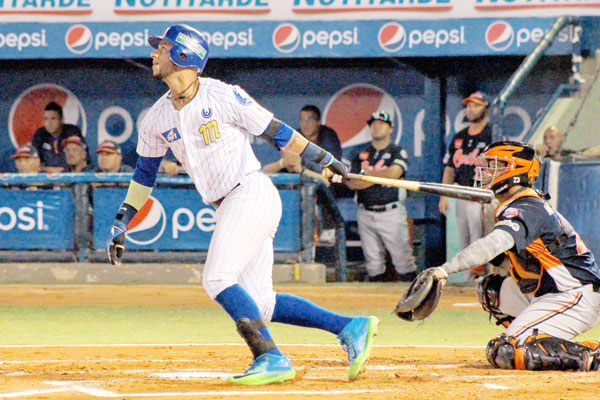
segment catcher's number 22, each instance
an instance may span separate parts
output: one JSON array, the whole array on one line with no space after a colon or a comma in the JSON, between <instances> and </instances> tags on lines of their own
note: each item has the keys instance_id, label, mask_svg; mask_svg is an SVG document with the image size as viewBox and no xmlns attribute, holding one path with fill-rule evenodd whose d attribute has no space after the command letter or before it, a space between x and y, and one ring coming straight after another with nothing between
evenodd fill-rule
<instances>
[{"instance_id":1,"label":"catcher's number 22","mask_svg":"<svg viewBox=\"0 0 600 400\"><path fill-rule=\"evenodd\" d=\"M214 120L202 125L199 129L200 134L203 135L204 143L207 147L211 143L215 142L216 140L220 138L220 134L218 129L217 122Z\"/></svg>"}]
</instances>

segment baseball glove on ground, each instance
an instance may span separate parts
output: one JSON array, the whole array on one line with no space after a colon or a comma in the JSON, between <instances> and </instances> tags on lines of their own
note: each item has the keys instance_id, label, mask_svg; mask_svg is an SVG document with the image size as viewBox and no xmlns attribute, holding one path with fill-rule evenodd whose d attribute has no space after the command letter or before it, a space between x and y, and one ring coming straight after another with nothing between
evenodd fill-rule
<instances>
[{"instance_id":1,"label":"baseball glove on ground","mask_svg":"<svg viewBox=\"0 0 600 400\"><path fill-rule=\"evenodd\" d=\"M426 318L433 312L437 305L441 296L443 284L436 276L431 268L425 270L419 274L411 284L408 290L399 301L395 308L394 313L400 318L409 321L418 320L422 320Z\"/></svg>"}]
</instances>

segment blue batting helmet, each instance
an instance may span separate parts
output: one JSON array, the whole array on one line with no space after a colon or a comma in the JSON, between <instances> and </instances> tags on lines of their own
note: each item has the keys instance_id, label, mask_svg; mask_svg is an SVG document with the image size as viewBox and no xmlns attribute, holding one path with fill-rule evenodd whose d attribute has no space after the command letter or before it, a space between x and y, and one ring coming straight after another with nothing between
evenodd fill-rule
<instances>
[{"instance_id":1,"label":"blue batting helmet","mask_svg":"<svg viewBox=\"0 0 600 400\"><path fill-rule=\"evenodd\" d=\"M174 44L169 53L170 60L176 65L183 68L194 67L198 69L198 74L201 74L207 62L209 53L209 45L203 36L195 29L187 25L179 24L168 28L162 36L153 36L148 39L149 44L154 48L158 48L160 41L164 40Z\"/></svg>"}]
</instances>

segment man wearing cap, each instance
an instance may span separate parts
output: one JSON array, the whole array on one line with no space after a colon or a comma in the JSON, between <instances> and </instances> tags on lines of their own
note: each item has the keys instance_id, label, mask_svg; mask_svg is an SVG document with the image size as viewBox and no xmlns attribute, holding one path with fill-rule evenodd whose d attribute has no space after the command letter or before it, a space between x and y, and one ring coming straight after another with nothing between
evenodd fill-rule
<instances>
[{"instance_id":1,"label":"man wearing cap","mask_svg":"<svg viewBox=\"0 0 600 400\"><path fill-rule=\"evenodd\" d=\"M97 172L114 173L134 172L132 167L122 163L122 152L120 146L116 143L107 139L99 145L96 151L98 158L98 167L95 171Z\"/></svg>"},{"instance_id":2,"label":"man wearing cap","mask_svg":"<svg viewBox=\"0 0 600 400\"><path fill-rule=\"evenodd\" d=\"M41 170L41 164L39 154L36 148L30 145L25 145L18 148L16 152L11 157L14 161L18 173L39 173Z\"/></svg>"},{"instance_id":3,"label":"man wearing cap","mask_svg":"<svg viewBox=\"0 0 600 400\"><path fill-rule=\"evenodd\" d=\"M457 183L464 186L474 187L475 168L480 155L485 147L492 142L492 131L489 122L489 115L490 97L482 92L478 91L461 101L466 110L466 117L470 125L457 133L451 141L444 158L444 169L442 183L447 184ZM484 236L484 209L480 203L462 200L456 200L456 220L461 249L465 248L471 243ZM441 197L439 201L439 210L443 215L447 215L449 205L447 197ZM481 266L470 271L473 277L485 274L485 267Z\"/></svg>"},{"instance_id":4,"label":"man wearing cap","mask_svg":"<svg viewBox=\"0 0 600 400\"><path fill-rule=\"evenodd\" d=\"M62 140L61 144L65 155L67 169L63 172L89 172L93 170L92 166L88 161L88 157L87 146L81 137L74 135Z\"/></svg>"},{"instance_id":5,"label":"man wearing cap","mask_svg":"<svg viewBox=\"0 0 600 400\"><path fill-rule=\"evenodd\" d=\"M53 173L65 171L69 170L63 150L62 142L66 139L72 136L79 136L85 145L85 141L78 126L64 123L63 110L60 105L53 101L45 106L43 118L43 126L38 129L34 134L32 140L32 144L37 150L40 156L43 171ZM91 160L88 155L87 163L91 165Z\"/></svg>"},{"instance_id":6,"label":"man wearing cap","mask_svg":"<svg viewBox=\"0 0 600 400\"><path fill-rule=\"evenodd\" d=\"M412 248L409 242L409 238L407 214L403 202L406 192L397 188L381 186L350 179L347 184L352 189L357 190L358 211L357 222L367 269L370 281L385 281L385 249L389 252L393 263L401 281L412 281L416 275L416 268ZM377 111L367 120L373 140L368 146L358 153L352 162L352 172L372 176L396 179L404 178L408 165L408 156L407 151L392 143L393 124L387 111Z\"/></svg>"}]
</instances>

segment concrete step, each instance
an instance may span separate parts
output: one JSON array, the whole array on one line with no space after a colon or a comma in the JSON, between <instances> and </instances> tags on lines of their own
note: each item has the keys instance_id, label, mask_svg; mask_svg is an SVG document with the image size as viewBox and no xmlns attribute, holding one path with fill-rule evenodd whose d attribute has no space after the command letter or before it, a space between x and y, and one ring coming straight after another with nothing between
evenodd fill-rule
<instances>
[{"instance_id":1,"label":"concrete step","mask_svg":"<svg viewBox=\"0 0 600 400\"><path fill-rule=\"evenodd\" d=\"M149 264L125 264L119 268L106 263L5 263L0 265L0 284L24 283L29 284L192 284L201 285L204 264L179 264L171 263ZM326 268L324 264L274 264L273 269L273 283L305 283L318 284L326 282Z\"/></svg>"}]
</instances>

